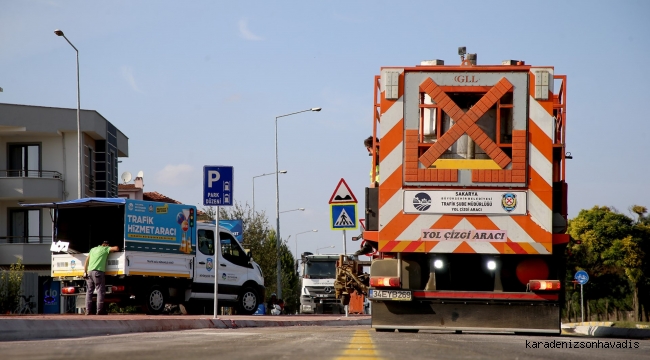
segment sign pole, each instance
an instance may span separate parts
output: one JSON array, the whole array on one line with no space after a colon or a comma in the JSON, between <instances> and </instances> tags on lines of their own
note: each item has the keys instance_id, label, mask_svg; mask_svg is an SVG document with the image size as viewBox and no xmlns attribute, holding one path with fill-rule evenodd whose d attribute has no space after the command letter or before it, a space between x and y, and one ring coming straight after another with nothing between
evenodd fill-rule
<instances>
[{"instance_id":1,"label":"sign pole","mask_svg":"<svg viewBox=\"0 0 650 360\"><path fill-rule=\"evenodd\" d=\"M218 319L218 273L220 268L219 261L219 256L221 248L220 243L219 220L219 206L216 206L215 223L215 241L214 254L215 258L214 263L214 274L215 278L214 283L214 306L213 319Z\"/></svg>"},{"instance_id":2,"label":"sign pole","mask_svg":"<svg viewBox=\"0 0 650 360\"><path fill-rule=\"evenodd\" d=\"M574 278L580 285L580 293L581 317L581 321L584 322L584 316L583 285L586 284L589 280L589 276L587 272L583 270L578 270L574 276Z\"/></svg>"},{"instance_id":3,"label":"sign pole","mask_svg":"<svg viewBox=\"0 0 650 360\"><path fill-rule=\"evenodd\" d=\"M580 284L581 294L581 320L584 324L584 314L583 297L583 284Z\"/></svg>"},{"instance_id":4,"label":"sign pole","mask_svg":"<svg viewBox=\"0 0 650 360\"><path fill-rule=\"evenodd\" d=\"M213 318L218 320L218 280L220 269L219 257L221 252L221 247L219 225L219 218L220 206L233 206L234 168L231 166L209 166L204 166L203 183L203 206L215 206L215 219L214 252L215 261L213 266L214 272L214 301Z\"/></svg>"},{"instance_id":5,"label":"sign pole","mask_svg":"<svg viewBox=\"0 0 650 360\"><path fill-rule=\"evenodd\" d=\"M343 252L344 258L347 254L346 247L346 231L344 228L343 233Z\"/></svg>"}]
</instances>

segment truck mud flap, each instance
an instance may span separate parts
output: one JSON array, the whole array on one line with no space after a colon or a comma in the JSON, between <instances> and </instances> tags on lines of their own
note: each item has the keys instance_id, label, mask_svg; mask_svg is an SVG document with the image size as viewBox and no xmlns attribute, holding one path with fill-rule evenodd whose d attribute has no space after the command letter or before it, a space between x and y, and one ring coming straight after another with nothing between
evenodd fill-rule
<instances>
[{"instance_id":1,"label":"truck mud flap","mask_svg":"<svg viewBox=\"0 0 650 360\"><path fill-rule=\"evenodd\" d=\"M382 329L410 329L456 331L512 332L560 334L560 306L554 303L534 304L527 302L494 303L480 302L447 302L419 301L407 302L387 301L381 302L376 300L372 304L372 327Z\"/></svg>"}]
</instances>

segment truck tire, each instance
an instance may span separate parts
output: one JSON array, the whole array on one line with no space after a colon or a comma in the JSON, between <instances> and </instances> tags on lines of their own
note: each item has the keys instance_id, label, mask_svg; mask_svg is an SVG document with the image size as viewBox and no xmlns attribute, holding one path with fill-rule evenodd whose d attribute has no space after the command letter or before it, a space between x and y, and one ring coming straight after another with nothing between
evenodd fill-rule
<instances>
[{"instance_id":1,"label":"truck tire","mask_svg":"<svg viewBox=\"0 0 650 360\"><path fill-rule=\"evenodd\" d=\"M398 329L398 332L405 333L418 333L419 331L419 329Z\"/></svg>"},{"instance_id":2,"label":"truck tire","mask_svg":"<svg viewBox=\"0 0 650 360\"><path fill-rule=\"evenodd\" d=\"M162 313L165 308L167 297L165 290L161 287L157 285L153 285L146 293L144 298L145 302L144 306L145 310L148 314L157 315Z\"/></svg>"},{"instance_id":3,"label":"truck tire","mask_svg":"<svg viewBox=\"0 0 650 360\"><path fill-rule=\"evenodd\" d=\"M259 305L260 301L259 297L254 289L250 287L246 287L241 291L238 301L238 313L244 315L251 315L256 312Z\"/></svg>"},{"instance_id":4,"label":"truck tire","mask_svg":"<svg viewBox=\"0 0 650 360\"><path fill-rule=\"evenodd\" d=\"M379 328L375 328L376 332L394 332L395 330L396 329L391 329Z\"/></svg>"}]
</instances>

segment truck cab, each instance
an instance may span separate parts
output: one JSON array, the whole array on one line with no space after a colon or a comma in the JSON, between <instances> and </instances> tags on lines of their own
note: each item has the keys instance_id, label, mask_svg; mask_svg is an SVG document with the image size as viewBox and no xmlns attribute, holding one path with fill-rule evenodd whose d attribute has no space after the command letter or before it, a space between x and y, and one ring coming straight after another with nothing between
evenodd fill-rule
<instances>
[{"instance_id":1,"label":"truck cab","mask_svg":"<svg viewBox=\"0 0 650 360\"><path fill-rule=\"evenodd\" d=\"M343 305L340 299L336 298L334 285L336 278L336 266L339 256L331 254L315 255L309 252L306 252L301 255L302 267L303 271L300 302L300 314L317 314L328 313L339 314L343 312Z\"/></svg>"},{"instance_id":2,"label":"truck cab","mask_svg":"<svg viewBox=\"0 0 650 360\"><path fill-rule=\"evenodd\" d=\"M195 312L202 312L206 307L212 309L215 275L219 276L219 292L218 296L219 302L238 306L238 313L251 314L257 310L258 305L262 303L265 295L264 280L261 267L252 260L252 254L245 251L232 232L223 227L219 227L220 239L219 263L217 267L215 260L215 225L207 223L198 223L197 234L197 242L193 282L189 295L189 299Z\"/></svg>"}]
</instances>

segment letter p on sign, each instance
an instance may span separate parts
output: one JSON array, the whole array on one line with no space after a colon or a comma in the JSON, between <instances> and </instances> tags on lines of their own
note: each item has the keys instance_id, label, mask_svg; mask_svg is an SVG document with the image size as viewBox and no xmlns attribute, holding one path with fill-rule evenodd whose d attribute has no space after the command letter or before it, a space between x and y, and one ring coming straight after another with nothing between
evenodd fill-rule
<instances>
[{"instance_id":1,"label":"letter p on sign","mask_svg":"<svg viewBox=\"0 0 650 360\"><path fill-rule=\"evenodd\" d=\"M219 181L220 177L220 173L219 172L214 170L210 170L209 172L208 170L208 187L210 188L214 187L211 185L215 182Z\"/></svg>"}]
</instances>

